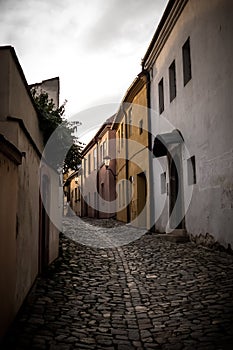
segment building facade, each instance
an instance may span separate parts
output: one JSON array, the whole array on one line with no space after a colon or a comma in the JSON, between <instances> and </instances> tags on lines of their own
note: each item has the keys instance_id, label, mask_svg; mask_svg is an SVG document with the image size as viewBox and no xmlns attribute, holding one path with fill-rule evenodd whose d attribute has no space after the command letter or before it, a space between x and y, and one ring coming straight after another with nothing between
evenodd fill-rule
<instances>
[{"instance_id":1,"label":"building facade","mask_svg":"<svg viewBox=\"0 0 233 350\"><path fill-rule=\"evenodd\" d=\"M147 107L149 103L148 86L148 81L146 72L142 72L136 78L128 89L117 114L113 126L116 130L116 162L117 184L118 201L117 219L124 222L129 222L135 226L150 229L152 225L151 222L151 209L153 197L151 194L151 169L152 159L149 145L150 143L149 122L150 112Z\"/></svg>"},{"instance_id":2,"label":"building facade","mask_svg":"<svg viewBox=\"0 0 233 350\"><path fill-rule=\"evenodd\" d=\"M42 82L29 85L30 89L35 89L38 94L43 93L43 92L48 94L50 101L51 99L56 107L59 106L60 86L60 84L59 77L56 77L48 79L42 81Z\"/></svg>"},{"instance_id":3,"label":"building facade","mask_svg":"<svg viewBox=\"0 0 233 350\"><path fill-rule=\"evenodd\" d=\"M226 247L233 244L232 228L233 224L233 150L232 136L233 124L232 114L233 102L231 95L233 77L232 62L233 48L232 44L233 22L233 3L229 0L214 0L210 2L198 0L170 0L155 34L142 62L143 68L149 72L151 88L152 128L152 140L154 144L153 179L156 220L156 229L161 232L169 232L175 229L185 229L194 240L218 242Z\"/></svg>"},{"instance_id":4,"label":"building facade","mask_svg":"<svg viewBox=\"0 0 233 350\"><path fill-rule=\"evenodd\" d=\"M0 337L3 335L18 311L37 276L51 262L58 256L58 245L59 241L58 230L49 219L50 210L59 220L59 201L58 197L59 179L57 172L48 166L40 166L43 149L43 136L39 128L39 117L23 72L13 48L8 46L0 48L0 81L0 116L1 152L0 156L1 172L1 195L0 208L1 218L0 222L1 230L0 245L1 249L0 262L1 266L0 275Z\"/></svg>"},{"instance_id":5,"label":"building facade","mask_svg":"<svg viewBox=\"0 0 233 350\"><path fill-rule=\"evenodd\" d=\"M0 311L0 339L15 316L15 307L14 302L15 296L16 268L16 240L15 238L16 234L17 218L16 216L18 200L18 168L22 163L22 154L11 142L7 141L5 137L0 134L0 178L1 184L0 209L1 236L0 241L0 262L1 266L0 281L0 294L1 298Z\"/></svg>"},{"instance_id":6,"label":"building facade","mask_svg":"<svg viewBox=\"0 0 233 350\"><path fill-rule=\"evenodd\" d=\"M64 215L67 216L74 215L81 216L81 169L76 170L78 171L73 171L69 174L68 175L64 183L64 206L65 210Z\"/></svg>"},{"instance_id":7,"label":"building facade","mask_svg":"<svg viewBox=\"0 0 233 350\"><path fill-rule=\"evenodd\" d=\"M111 129L114 116L112 116L103 124L94 137L82 151L82 161L81 184L82 205L81 212L81 216L85 217L102 218L107 218L114 217L116 209L115 204L116 195L115 190L115 130ZM109 156L110 163L106 169L104 159Z\"/></svg>"}]
</instances>

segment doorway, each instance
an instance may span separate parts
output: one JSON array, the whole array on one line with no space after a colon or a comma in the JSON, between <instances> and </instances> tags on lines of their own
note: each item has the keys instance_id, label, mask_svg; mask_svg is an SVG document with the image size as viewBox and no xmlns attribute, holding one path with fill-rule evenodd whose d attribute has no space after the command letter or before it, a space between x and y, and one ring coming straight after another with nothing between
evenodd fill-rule
<instances>
[{"instance_id":1,"label":"doorway","mask_svg":"<svg viewBox=\"0 0 233 350\"><path fill-rule=\"evenodd\" d=\"M50 220L47 211L49 211L50 200L50 184L49 179L47 175L43 175L42 180L42 185L40 197L40 220L39 241L39 273L42 273L47 267L49 263L49 230Z\"/></svg>"},{"instance_id":2,"label":"doorway","mask_svg":"<svg viewBox=\"0 0 233 350\"><path fill-rule=\"evenodd\" d=\"M144 172L137 174L137 208L138 226L141 227L146 228L147 220L146 200L147 198L147 183L146 176Z\"/></svg>"},{"instance_id":3,"label":"doorway","mask_svg":"<svg viewBox=\"0 0 233 350\"><path fill-rule=\"evenodd\" d=\"M183 181L182 166L180 153L180 148L178 147L175 152L172 152L172 156L170 153L168 156L170 175L170 180L169 178L170 185L169 208L170 229L185 229L184 201L183 192Z\"/></svg>"},{"instance_id":4,"label":"doorway","mask_svg":"<svg viewBox=\"0 0 233 350\"><path fill-rule=\"evenodd\" d=\"M86 217L88 216L88 207L87 200L87 196L84 196L83 199L83 215L81 216Z\"/></svg>"}]
</instances>

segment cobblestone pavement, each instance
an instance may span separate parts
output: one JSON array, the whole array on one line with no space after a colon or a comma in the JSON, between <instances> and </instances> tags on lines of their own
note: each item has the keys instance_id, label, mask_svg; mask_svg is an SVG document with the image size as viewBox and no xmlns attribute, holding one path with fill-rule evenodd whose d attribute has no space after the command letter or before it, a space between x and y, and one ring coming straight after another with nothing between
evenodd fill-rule
<instances>
[{"instance_id":1,"label":"cobblestone pavement","mask_svg":"<svg viewBox=\"0 0 233 350\"><path fill-rule=\"evenodd\" d=\"M99 220L99 225L97 224L97 220L91 220L87 218L83 220L76 216L72 216L74 217L67 218L63 220L63 231L65 231L67 237L68 237L75 241L93 248L109 248L118 247L132 242L140 238L146 233L146 229L136 229L131 226L122 224L112 219L108 220Z\"/></svg>"},{"instance_id":2,"label":"cobblestone pavement","mask_svg":"<svg viewBox=\"0 0 233 350\"><path fill-rule=\"evenodd\" d=\"M61 255L44 276L39 277L5 342L3 349L44 349L53 350L117 349L121 350L140 349L207 349L233 349L233 256L200 248L191 243L177 244L165 241L152 235L144 235L136 241L124 246L106 249L85 246L62 235L61 240ZM82 230L91 230L87 223L82 223ZM127 230L126 226L118 226L118 230Z\"/></svg>"}]
</instances>

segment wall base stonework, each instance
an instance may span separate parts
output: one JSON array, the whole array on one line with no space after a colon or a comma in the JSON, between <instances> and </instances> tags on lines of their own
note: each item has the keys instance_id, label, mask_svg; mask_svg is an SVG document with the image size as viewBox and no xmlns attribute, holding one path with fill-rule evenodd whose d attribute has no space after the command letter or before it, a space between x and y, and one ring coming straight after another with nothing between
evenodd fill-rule
<instances>
[{"instance_id":1,"label":"wall base stonework","mask_svg":"<svg viewBox=\"0 0 233 350\"><path fill-rule=\"evenodd\" d=\"M204 236L204 234L195 235L191 234L189 234L190 238L190 241L195 243L195 244L203 246L208 248L211 249L228 253L229 254L233 255L233 251L230 244L228 244L227 248L222 245L218 242L216 240L213 236L207 232Z\"/></svg>"}]
</instances>

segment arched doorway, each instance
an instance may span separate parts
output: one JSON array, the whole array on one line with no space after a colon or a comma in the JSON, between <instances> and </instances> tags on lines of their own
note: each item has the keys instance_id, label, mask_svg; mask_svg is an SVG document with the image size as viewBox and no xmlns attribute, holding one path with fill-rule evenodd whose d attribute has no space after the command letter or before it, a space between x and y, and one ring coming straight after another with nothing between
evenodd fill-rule
<instances>
[{"instance_id":1,"label":"arched doorway","mask_svg":"<svg viewBox=\"0 0 233 350\"><path fill-rule=\"evenodd\" d=\"M168 161L169 185L168 201L169 205L168 212L169 216L168 223L169 229L173 230L178 229L185 229L185 221L184 198L183 178L182 159L182 152L184 140L182 135L179 130L176 129L171 132L157 135L154 140L153 153L156 158L162 157L166 156Z\"/></svg>"}]
</instances>

